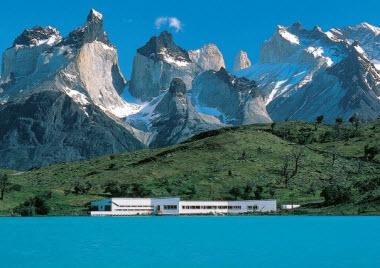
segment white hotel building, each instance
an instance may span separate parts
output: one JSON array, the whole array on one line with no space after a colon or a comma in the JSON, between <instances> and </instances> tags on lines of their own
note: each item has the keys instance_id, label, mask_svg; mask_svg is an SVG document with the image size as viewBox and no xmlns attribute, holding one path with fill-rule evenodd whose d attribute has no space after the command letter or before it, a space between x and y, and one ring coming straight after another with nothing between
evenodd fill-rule
<instances>
[{"instance_id":1,"label":"white hotel building","mask_svg":"<svg viewBox=\"0 0 380 268\"><path fill-rule=\"evenodd\" d=\"M167 198L113 198L100 200L91 202L91 216L119 216L142 215L190 215L213 214L233 214L256 213L262 213L275 212L277 207L276 200L253 200L231 201L181 201L180 198L174 197Z\"/></svg>"}]
</instances>

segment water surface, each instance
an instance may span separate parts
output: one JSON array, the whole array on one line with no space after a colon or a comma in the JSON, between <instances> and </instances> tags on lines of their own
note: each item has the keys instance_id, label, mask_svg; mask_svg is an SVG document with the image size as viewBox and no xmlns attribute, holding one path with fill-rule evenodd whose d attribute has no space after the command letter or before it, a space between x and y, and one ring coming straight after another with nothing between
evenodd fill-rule
<instances>
[{"instance_id":1,"label":"water surface","mask_svg":"<svg viewBox=\"0 0 380 268\"><path fill-rule=\"evenodd\" d=\"M308 267L380 267L380 217L250 217L242 216L240 217L128 217L124 218L98 217L55 217L33 218L0 218L0 267L129 267Z\"/></svg>"}]
</instances>

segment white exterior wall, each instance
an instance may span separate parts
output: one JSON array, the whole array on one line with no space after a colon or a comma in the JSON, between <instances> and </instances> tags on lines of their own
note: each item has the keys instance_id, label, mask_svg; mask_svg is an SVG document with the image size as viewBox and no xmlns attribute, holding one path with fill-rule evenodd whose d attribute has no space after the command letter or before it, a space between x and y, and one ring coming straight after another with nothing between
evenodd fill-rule
<instances>
[{"instance_id":1,"label":"white exterior wall","mask_svg":"<svg viewBox=\"0 0 380 268\"><path fill-rule=\"evenodd\" d=\"M98 211L91 212L92 215L113 215L117 216L138 215L149 215L153 214L178 215L179 213L179 209L178 205L180 200L179 198L113 198L109 199L102 200L91 202L92 206L98 206ZM111 205L111 212L104 211L104 204L108 204ZM167 208L166 206L175 206L175 209L171 208Z\"/></svg>"},{"instance_id":2,"label":"white exterior wall","mask_svg":"<svg viewBox=\"0 0 380 268\"><path fill-rule=\"evenodd\" d=\"M206 214L236 214L260 212L275 212L277 207L276 200L255 200L233 201L180 201L179 198L174 197L172 198L114 198L101 200L92 202L91 205L98 207L98 211L92 211L90 215L99 216L104 216L108 215L115 216L142 215L175 215ZM111 211L105 211L105 205L111 205Z\"/></svg>"},{"instance_id":3,"label":"white exterior wall","mask_svg":"<svg viewBox=\"0 0 380 268\"><path fill-rule=\"evenodd\" d=\"M271 212L276 211L277 203L276 205L276 200L246 200L242 201L180 201L180 214L236 214L256 212Z\"/></svg>"}]
</instances>

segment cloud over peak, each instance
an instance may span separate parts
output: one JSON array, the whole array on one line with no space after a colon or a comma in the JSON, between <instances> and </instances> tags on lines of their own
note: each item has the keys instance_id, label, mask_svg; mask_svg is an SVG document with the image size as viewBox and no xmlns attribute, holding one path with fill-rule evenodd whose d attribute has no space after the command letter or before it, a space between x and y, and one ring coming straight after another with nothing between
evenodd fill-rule
<instances>
[{"instance_id":1,"label":"cloud over peak","mask_svg":"<svg viewBox=\"0 0 380 268\"><path fill-rule=\"evenodd\" d=\"M175 29L176 32L179 32L182 28L182 24L180 20L178 18L174 17L157 17L155 21L155 25L156 29L159 29L166 26L167 27Z\"/></svg>"}]
</instances>

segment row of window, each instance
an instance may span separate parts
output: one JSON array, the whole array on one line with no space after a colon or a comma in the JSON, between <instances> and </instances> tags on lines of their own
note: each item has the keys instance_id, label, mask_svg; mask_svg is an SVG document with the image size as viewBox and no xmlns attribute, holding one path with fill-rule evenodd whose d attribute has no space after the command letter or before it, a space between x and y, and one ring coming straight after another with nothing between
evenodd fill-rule
<instances>
[{"instance_id":1,"label":"row of window","mask_svg":"<svg viewBox=\"0 0 380 268\"><path fill-rule=\"evenodd\" d=\"M134 208L130 208L128 209L116 209L116 211L151 211L154 209L146 208L140 208L132 209Z\"/></svg>"},{"instance_id":2,"label":"row of window","mask_svg":"<svg viewBox=\"0 0 380 268\"><path fill-rule=\"evenodd\" d=\"M177 210L177 205L164 205L164 210Z\"/></svg>"},{"instance_id":3,"label":"row of window","mask_svg":"<svg viewBox=\"0 0 380 268\"><path fill-rule=\"evenodd\" d=\"M153 208L153 206L147 205L116 205L119 207L149 207Z\"/></svg>"},{"instance_id":4,"label":"row of window","mask_svg":"<svg viewBox=\"0 0 380 268\"><path fill-rule=\"evenodd\" d=\"M182 209L241 209L241 206L182 206Z\"/></svg>"}]
</instances>

